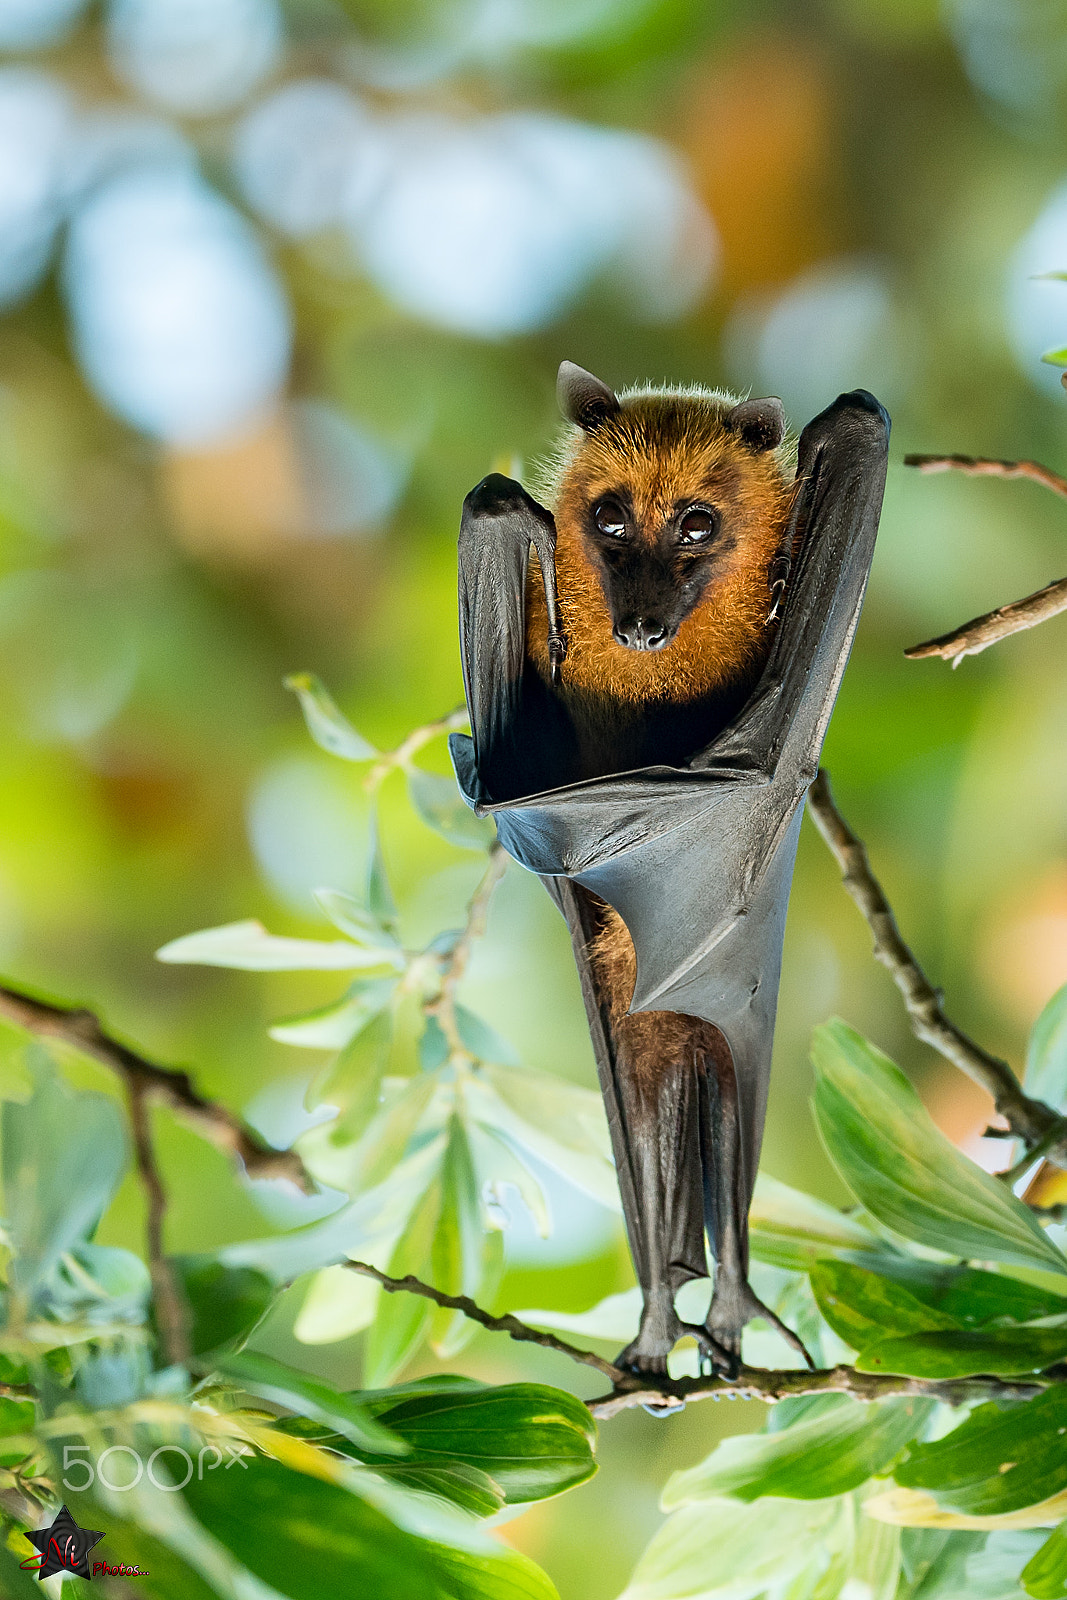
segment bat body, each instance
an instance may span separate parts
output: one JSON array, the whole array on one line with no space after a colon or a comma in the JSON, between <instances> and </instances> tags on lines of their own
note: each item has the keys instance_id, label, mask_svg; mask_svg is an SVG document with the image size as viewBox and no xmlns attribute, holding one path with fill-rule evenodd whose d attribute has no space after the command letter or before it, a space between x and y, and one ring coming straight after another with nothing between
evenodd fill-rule
<instances>
[{"instance_id":1,"label":"bat body","mask_svg":"<svg viewBox=\"0 0 1067 1600\"><path fill-rule=\"evenodd\" d=\"M786 909L804 792L811 781L853 634L871 559L885 475L889 419L865 391L843 396L803 431L795 478L787 470L780 405L694 391L638 391L621 397L567 362L561 369L560 400L572 427L547 485L555 516L508 479L491 475L465 501L459 548L461 641L472 737L453 736L452 756L467 803L495 818L500 840L518 861L541 876L570 927L611 1133L630 1245L645 1300L640 1329L619 1362L639 1371L662 1372L677 1339L692 1334L717 1369L736 1371L742 1328L756 1314L781 1327L747 1283L747 1217L762 1138ZM684 1280L708 1275L705 1234L717 1264L706 1323L682 1325L673 1300Z\"/></svg>"}]
</instances>

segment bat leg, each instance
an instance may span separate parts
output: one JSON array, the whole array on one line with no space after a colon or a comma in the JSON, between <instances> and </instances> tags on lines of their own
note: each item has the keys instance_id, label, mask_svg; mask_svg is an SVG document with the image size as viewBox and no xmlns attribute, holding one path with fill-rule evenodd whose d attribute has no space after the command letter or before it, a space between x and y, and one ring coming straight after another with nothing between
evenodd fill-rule
<instances>
[{"instance_id":1,"label":"bat leg","mask_svg":"<svg viewBox=\"0 0 1067 1600\"><path fill-rule=\"evenodd\" d=\"M640 1233L634 1250L643 1294L643 1306L638 1335L617 1357L619 1367L644 1375L666 1375L669 1355L680 1338L694 1337L704 1358L720 1366L728 1357L707 1328L683 1322L675 1309L675 1295L685 1280L706 1275L701 1198L700 1124L701 1072L693 1058L657 1063L655 1072L648 1071L648 1050L635 1051L628 1062L627 1035L640 1029L643 1034L655 1026L655 1015L647 1015L635 1026L636 1019L626 1019L622 1026L619 1077L625 1124L629 1132L627 1155Z\"/></svg>"},{"instance_id":2,"label":"bat leg","mask_svg":"<svg viewBox=\"0 0 1067 1600\"><path fill-rule=\"evenodd\" d=\"M813 1370L814 1362L800 1339L755 1295L748 1282L747 1187L743 1170L741 1112L734 1061L725 1038L719 1033L714 1051L704 1058L701 1131L707 1229L716 1260L714 1287L705 1327L713 1350L717 1352L716 1365L729 1379L737 1377L741 1363L741 1340L744 1327L754 1318L764 1318Z\"/></svg>"}]
</instances>

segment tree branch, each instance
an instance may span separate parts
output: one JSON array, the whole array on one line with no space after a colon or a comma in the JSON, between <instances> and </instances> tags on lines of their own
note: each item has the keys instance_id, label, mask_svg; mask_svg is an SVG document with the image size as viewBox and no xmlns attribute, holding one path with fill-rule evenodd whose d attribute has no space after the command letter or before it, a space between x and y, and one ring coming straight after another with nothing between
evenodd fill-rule
<instances>
[{"instance_id":1,"label":"tree branch","mask_svg":"<svg viewBox=\"0 0 1067 1600\"><path fill-rule=\"evenodd\" d=\"M1062 1119L1053 1108L1026 1095L1007 1062L986 1052L945 1016L940 992L931 985L901 935L882 888L872 872L864 846L842 818L833 801L827 774L821 768L808 794L810 811L819 831L841 868L844 886L866 920L874 938L874 956L887 968L900 991L916 1037L934 1048L992 1096L998 1113L1006 1119L1013 1134L1031 1147L1057 1137L1055 1130L1062 1127ZM1061 1135L1045 1152L1046 1158L1061 1166L1067 1166L1067 1141Z\"/></svg>"},{"instance_id":2,"label":"tree branch","mask_svg":"<svg viewBox=\"0 0 1067 1600\"><path fill-rule=\"evenodd\" d=\"M453 1056L470 1059L459 1033L455 1012L455 992L465 973L475 940L484 935L489 905L495 889L504 875L508 858L500 841L495 838L488 848L486 870L469 903L466 922L460 936L443 966L439 995L424 1006L426 1013L435 1017L448 1042Z\"/></svg>"},{"instance_id":3,"label":"tree branch","mask_svg":"<svg viewBox=\"0 0 1067 1600\"><path fill-rule=\"evenodd\" d=\"M157 1098L191 1121L203 1135L220 1148L238 1157L249 1176L260 1178L287 1178L306 1193L314 1192L314 1183L296 1152L276 1149L266 1144L226 1107L201 1097L184 1071L160 1067L105 1032L94 1014L84 1008L61 1006L7 985L0 985L0 1017L37 1035L61 1040L103 1063L122 1078L132 1098L135 1092Z\"/></svg>"},{"instance_id":4,"label":"tree branch","mask_svg":"<svg viewBox=\"0 0 1067 1600\"><path fill-rule=\"evenodd\" d=\"M1067 577L1051 583L1041 590L972 620L946 634L909 648L903 653L910 660L938 657L948 660L955 666L967 655L976 655L998 641L1015 633L1037 625L1067 610Z\"/></svg>"},{"instance_id":5,"label":"tree branch","mask_svg":"<svg viewBox=\"0 0 1067 1600\"><path fill-rule=\"evenodd\" d=\"M145 1080L126 1079L137 1168L147 1199L147 1255L153 1290L153 1300L162 1351L168 1365L186 1365L191 1357L189 1308L174 1265L166 1256L163 1233L167 1202L166 1190L157 1164L151 1135L150 1118Z\"/></svg>"},{"instance_id":6,"label":"tree branch","mask_svg":"<svg viewBox=\"0 0 1067 1600\"><path fill-rule=\"evenodd\" d=\"M1024 478L1038 483L1062 497L1067 498L1067 479L1040 463L1029 460L1016 461L960 455L913 454L904 455L903 464L917 469L926 474L939 473L952 470L973 476L994 476L1004 478Z\"/></svg>"},{"instance_id":7,"label":"tree branch","mask_svg":"<svg viewBox=\"0 0 1067 1600\"><path fill-rule=\"evenodd\" d=\"M903 652L909 660L939 657L950 661L955 668L965 656L978 654L999 640L1040 623L1067 610L1067 582L1067 578L1050 583L1041 590L975 618L946 634L919 644ZM903 463L928 474L954 470L973 476L994 476L1004 478L1025 478L1038 483L1063 498L1067 498L1067 479L1040 463L1028 460L1014 461L956 455L908 454Z\"/></svg>"},{"instance_id":8,"label":"tree branch","mask_svg":"<svg viewBox=\"0 0 1067 1600\"><path fill-rule=\"evenodd\" d=\"M862 1373L844 1365L810 1372L806 1369L773 1371L742 1366L736 1379L700 1377L674 1379L655 1375L641 1376L624 1371L590 1351L575 1347L551 1334L528 1326L510 1314L494 1317L468 1297L448 1295L414 1277L394 1278L365 1262L346 1260L341 1265L374 1279L388 1292L410 1292L445 1308L458 1311L484 1328L561 1353L610 1377L613 1391L586 1403L594 1416L604 1419L635 1406L672 1409L698 1399L749 1398L773 1401L788 1397L824 1393L842 1393L864 1401L915 1395L935 1398L952 1405L988 1399L1028 1399L1043 1391L1051 1380L1016 1381L988 1377L936 1380Z\"/></svg>"},{"instance_id":9,"label":"tree branch","mask_svg":"<svg viewBox=\"0 0 1067 1600\"><path fill-rule=\"evenodd\" d=\"M364 782L364 788L373 793L394 769L407 767L416 753L425 745L441 734L456 731L461 731L469 726L469 713L464 705L443 716L416 728L393 750L382 755L370 769Z\"/></svg>"},{"instance_id":10,"label":"tree branch","mask_svg":"<svg viewBox=\"0 0 1067 1600\"><path fill-rule=\"evenodd\" d=\"M466 1295L454 1296L434 1288L411 1275L399 1278L392 1277L366 1262L346 1259L340 1265L376 1280L388 1293L407 1292L429 1300L441 1307L456 1311L490 1331L502 1332L518 1342L529 1342L565 1355L577 1362L591 1366L616 1383L626 1383L627 1375L608 1361L592 1352L575 1347L549 1333L531 1328L510 1314L494 1317Z\"/></svg>"}]
</instances>

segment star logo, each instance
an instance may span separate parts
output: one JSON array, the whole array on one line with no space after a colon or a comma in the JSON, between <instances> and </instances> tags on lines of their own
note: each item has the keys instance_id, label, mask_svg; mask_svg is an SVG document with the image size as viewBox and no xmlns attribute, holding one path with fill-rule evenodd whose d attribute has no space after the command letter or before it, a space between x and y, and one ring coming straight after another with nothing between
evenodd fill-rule
<instances>
[{"instance_id":1,"label":"star logo","mask_svg":"<svg viewBox=\"0 0 1067 1600\"><path fill-rule=\"evenodd\" d=\"M81 1529L64 1504L49 1527L25 1535L40 1554L36 1561L28 1561L25 1566L36 1566L38 1578L43 1579L59 1572L65 1572L81 1576L91 1581L89 1554L104 1535L102 1531Z\"/></svg>"}]
</instances>

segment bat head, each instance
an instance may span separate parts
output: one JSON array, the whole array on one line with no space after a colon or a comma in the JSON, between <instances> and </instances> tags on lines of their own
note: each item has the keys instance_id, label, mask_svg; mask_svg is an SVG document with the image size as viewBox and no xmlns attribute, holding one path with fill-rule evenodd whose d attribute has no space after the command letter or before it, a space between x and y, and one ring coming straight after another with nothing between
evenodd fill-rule
<instances>
[{"instance_id":1,"label":"bat head","mask_svg":"<svg viewBox=\"0 0 1067 1600\"><path fill-rule=\"evenodd\" d=\"M545 485L556 516L559 591L572 646L586 632L597 648L663 657L663 671L687 637L691 648L697 634L719 637L722 670L731 649L745 653L741 636L763 635L768 607L767 572L781 541L791 502L791 478L784 448L785 419L778 399L738 400L719 391L643 388L618 395L594 376L566 361L561 368L558 389L562 411L572 426Z\"/></svg>"}]
</instances>

